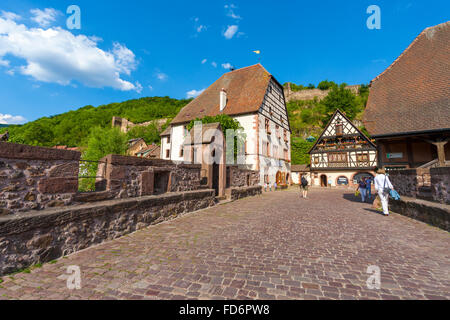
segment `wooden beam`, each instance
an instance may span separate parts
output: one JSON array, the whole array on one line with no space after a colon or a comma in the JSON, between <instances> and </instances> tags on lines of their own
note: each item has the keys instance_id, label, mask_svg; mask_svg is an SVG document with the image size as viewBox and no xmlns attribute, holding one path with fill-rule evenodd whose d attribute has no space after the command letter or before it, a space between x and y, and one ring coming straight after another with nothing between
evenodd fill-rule
<instances>
[{"instance_id":1,"label":"wooden beam","mask_svg":"<svg viewBox=\"0 0 450 320\"><path fill-rule=\"evenodd\" d=\"M443 141L439 142L433 142L433 146L434 144L437 148L438 154L438 162L440 167L444 167L445 165L446 160L445 157L445 147L444 149L445 144L449 141Z\"/></svg>"}]
</instances>

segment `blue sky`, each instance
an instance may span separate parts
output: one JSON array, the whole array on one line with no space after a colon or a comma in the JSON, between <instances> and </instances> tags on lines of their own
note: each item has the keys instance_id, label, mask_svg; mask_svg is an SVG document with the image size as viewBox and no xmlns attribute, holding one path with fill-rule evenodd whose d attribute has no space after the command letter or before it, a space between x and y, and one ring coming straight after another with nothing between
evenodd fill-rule
<instances>
[{"instance_id":1,"label":"blue sky","mask_svg":"<svg viewBox=\"0 0 450 320\"><path fill-rule=\"evenodd\" d=\"M406 0L374 1L268 1L264 0L202 1L106 1L100 0L40 1L1 0L0 12L0 123L19 123L76 109L89 104L94 106L148 96L168 96L176 98L184 98L197 94L226 72L228 63L238 68L258 63L258 56L251 51L260 50L261 64L282 83L289 81L301 84L317 83L325 79L351 84L368 83L394 61L423 29L449 20L450 2L445 0L411 1ZM81 10L81 30L69 30L66 25L67 6L77 4ZM368 6L375 4L381 8L381 30L369 30L366 25Z\"/></svg>"}]
</instances>

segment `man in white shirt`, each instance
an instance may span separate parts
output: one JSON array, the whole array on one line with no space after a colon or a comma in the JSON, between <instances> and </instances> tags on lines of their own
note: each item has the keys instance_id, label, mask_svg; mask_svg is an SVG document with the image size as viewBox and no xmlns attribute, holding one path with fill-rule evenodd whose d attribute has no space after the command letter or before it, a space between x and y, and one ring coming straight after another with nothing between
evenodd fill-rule
<instances>
[{"instance_id":1,"label":"man in white shirt","mask_svg":"<svg viewBox=\"0 0 450 320\"><path fill-rule=\"evenodd\" d=\"M381 201L384 215L387 216L389 215L388 204L389 194L389 190L394 188L389 179L384 169L380 169L377 171L377 175L374 180L375 188L377 191Z\"/></svg>"}]
</instances>

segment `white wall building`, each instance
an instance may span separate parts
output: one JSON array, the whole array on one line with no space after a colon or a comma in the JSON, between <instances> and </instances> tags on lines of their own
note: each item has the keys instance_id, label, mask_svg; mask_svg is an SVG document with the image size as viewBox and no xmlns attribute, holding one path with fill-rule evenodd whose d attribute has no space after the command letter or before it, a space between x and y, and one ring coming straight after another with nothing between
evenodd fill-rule
<instances>
[{"instance_id":1,"label":"white wall building","mask_svg":"<svg viewBox=\"0 0 450 320\"><path fill-rule=\"evenodd\" d=\"M243 128L246 136L244 166L248 169L260 171L260 184L268 183L287 184L290 180L291 143L289 122L285 99L282 86L278 82L262 65L258 64L252 66L228 72L216 81L200 95L181 110L171 123L170 127L161 136L161 158L176 161L184 161L184 139L188 133L187 126L193 119L200 119L206 116L216 116L222 114L229 115L239 122Z\"/></svg>"}]
</instances>

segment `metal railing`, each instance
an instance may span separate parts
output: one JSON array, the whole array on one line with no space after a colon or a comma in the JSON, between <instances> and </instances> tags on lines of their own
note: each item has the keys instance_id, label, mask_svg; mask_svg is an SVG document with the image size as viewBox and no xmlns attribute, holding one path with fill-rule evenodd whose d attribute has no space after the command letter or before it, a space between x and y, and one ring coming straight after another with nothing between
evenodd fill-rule
<instances>
[{"instance_id":1,"label":"metal railing","mask_svg":"<svg viewBox=\"0 0 450 320\"><path fill-rule=\"evenodd\" d=\"M79 165L79 176L78 174L79 185L78 192L88 192L103 191L105 186L100 186L97 182L105 179L106 162L105 161L83 160L79 160L80 164ZM99 175L99 164L103 164L101 163L105 164L102 169L101 175ZM102 190L96 190L100 188Z\"/></svg>"}]
</instances>

